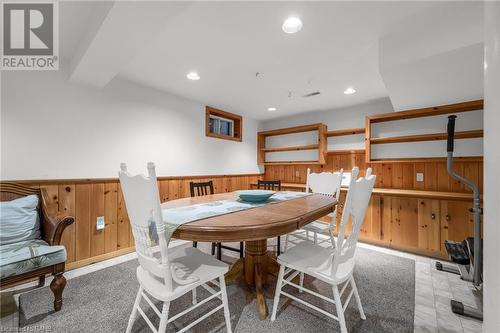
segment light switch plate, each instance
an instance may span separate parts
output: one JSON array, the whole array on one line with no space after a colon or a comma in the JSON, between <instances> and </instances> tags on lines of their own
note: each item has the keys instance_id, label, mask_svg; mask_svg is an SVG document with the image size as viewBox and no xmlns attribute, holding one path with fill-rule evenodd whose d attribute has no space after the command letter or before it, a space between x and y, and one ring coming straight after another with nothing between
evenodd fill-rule
<instances>
[{"instance_id":1,"label":"light switch plate","mask_svg":"<svg viewBox=\"0 0 500 333\"><path fill-rule=\"evenodd\" d=\"M295 173L295 177L298 178L300 177L300 174L298 170L296 170Z\"/></svg>"},{"instance_id":2,"label":"light switch plate","mask_svg":"<svg viewBox=\"0 0 500 333\"><path fill-rule=\"evenodd\" d=\"M424 180L424 173L416 173L416 181L419 182L423 182Z\"/></svg>"},{"instance_id":3,"label":"light switch plate","mask_svg":"<svg viewBox=\"0 0 500 333\"><path fill-rule=\"evenodd\" d=\"M99 230L103 230L105 227L105 221L104 216L99 216L98 218L97 216L96 223L96 229Z\"/></svg>"}]
</instances>

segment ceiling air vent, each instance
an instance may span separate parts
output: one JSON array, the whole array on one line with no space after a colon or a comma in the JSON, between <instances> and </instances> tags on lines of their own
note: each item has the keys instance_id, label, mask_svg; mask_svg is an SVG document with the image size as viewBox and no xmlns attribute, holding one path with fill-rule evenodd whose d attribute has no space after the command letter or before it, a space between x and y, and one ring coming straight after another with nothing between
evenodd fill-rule
<instances>
[{"instance_id":1,"label":"ceiling air vent","mask_svg":"<svg viewBox=\"0 0 500 333\"><path fill-rule=\"evenodd\" d=\"M320 94L320 92L318 91L314 92L312 92L304 95L303 97L306 97L304 98L315 96Z\"/></svg>"}]
</instances>

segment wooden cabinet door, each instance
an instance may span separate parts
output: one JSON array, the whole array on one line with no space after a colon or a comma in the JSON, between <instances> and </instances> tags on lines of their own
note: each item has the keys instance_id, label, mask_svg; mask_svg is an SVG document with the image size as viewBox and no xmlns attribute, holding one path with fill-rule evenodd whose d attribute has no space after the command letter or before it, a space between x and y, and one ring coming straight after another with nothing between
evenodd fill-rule
<instances>
[{"instance_id":1,"label":"wooden cabinet door","mask_svg":"<svg viewBox=\"0 0 500 333\"><path fill-rule=\"evenodd\" d=\"M423 199L419 199L418 208L418 246L420 249L439 252L441 249L440 224L440 200Z\"/></svg>"},{"instance_id":2,"label":"wooden cabinet door","mask_svg":"<svg viewBox=\"0 0 500 333\"><path fill-rule=\"evenodd\" d=\"M364 222L360 230L359 239L364 240L381 240L381 197L377 195L372 195L366 213Z\"/></svg>"},{"instance_id":3,"label":"wooden cabinet door","mask_svg":"<svg viewBox=\"0 0 500 333\"><path fill-rule=\"evenodd\" d=\"M441 249L442 253L446 253L444 246L444 240L461 241L468 237L473 236L473 217L469 210L472 204L471 202L465 201L441 200L440 204L441 216Z\"/></svg>"},{"instance_id":4,"label":"wooden cabinet door","mask_svg":"<svg viewBox=\"0 0 500 333\"><path fill-rule=\"evenodd\" d=\"M380 215L381 221L381 236L380 240L388 245L391 243L392 233L392 212L391 197L380 197L380 205L381 211Z\"/></svg>"},{"instance_id":5,"label":"wooden cabinet door","mask_svg":"<svg viewBox=\"0 0 500 333\"><path fill-rule=\"evenodd\" d=\"M418 248L418 199L412 198L407 198L391 197L391 244L393 245L405 247L411 247Z\"/></svg>"}]
</instances>

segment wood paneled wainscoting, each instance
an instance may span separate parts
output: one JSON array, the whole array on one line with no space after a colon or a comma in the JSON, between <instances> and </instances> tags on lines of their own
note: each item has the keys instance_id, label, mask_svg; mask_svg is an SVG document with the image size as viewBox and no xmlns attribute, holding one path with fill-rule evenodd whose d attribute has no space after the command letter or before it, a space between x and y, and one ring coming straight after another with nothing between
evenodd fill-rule
<instances>
[{"instance_id":1,"label":"wood paneled wainscoting","mask_svg":"<svg viewBox=\"0 0 500 333\"><path fill-rule=\"evenodd\" d=\"M50 198L50 210L75 217L75 223L67 228L63 235L62 242L66 248L68 257L67 262L67 270L79 267L134 251L134 243L123 197L117 177L109 179L99 179L15 181L35 187L46 188ZM159 177L158 180L161 202L190 196L189 181L204 181L213 180L215 193L229 192L241 189L249 189L251 184L264 177L260 174L245 174L241 175L223 175L183 177ZM102 230L96 230L96 218L104 215L106 227Z\"/></svg>"},{"instance_id":2,"label":"wood paneled wainscoting","mask_svg":"<svg viewBox=\"0 0 500 333\"><path fill-rule=\"evenodd\" d=\"M294 183L305 184L307 168L310 168L312 172L325 172L337 171L343 168L345 172L349 172L355 166L359 166L361 175L368 166L373 168L373 173L377 175L375 187L382 188L452 192L468 193L469 191L459 182L453 179L447 174L445 159L419 159L396 162L384 162L366 163L364 150L347 150L342 152L328 153L327 160L324 165L316 164L300 164L266 165L264 178L267 180L280 179L285 183ZM454 169L459 173L479 184L482 193L483 179L483 164L482 157L465 159L455 158ZM416 182L416 173L424 173L424 182Z\"/></svg>"},{"instance_id":3,"label":"wood paneled wainscoting","mask_svg":"<svg viewBox=\"0 0 500 333\"><path fill-rule=\"evenodd\" d=\"M362 173L369 166L373 167L373 172L377 177L375 187L363 226L360 232L360 239L367 242L431 256L445 258L444 240L449 239L459 241L473 234L473 224L472 215L468 210L472 205L472 195L461 183L450 178L446 170L446 162L442 159L427 159L365 164L364 150L349 150L328 154L326 164L302 164L266 165L264 180L282 180L284 190L303 190L305 186L307 168L311 168L312 172L337 171L342 168L347 172L357 165ZM459 173L479 184L481 191L483 186L483 163L482 158L457 159L453 166ZM416 172L424 174L424 182L416 182ZM340 199L340 210L345 199L346 189L343 189Z\"/></svg>"}]
</instances>

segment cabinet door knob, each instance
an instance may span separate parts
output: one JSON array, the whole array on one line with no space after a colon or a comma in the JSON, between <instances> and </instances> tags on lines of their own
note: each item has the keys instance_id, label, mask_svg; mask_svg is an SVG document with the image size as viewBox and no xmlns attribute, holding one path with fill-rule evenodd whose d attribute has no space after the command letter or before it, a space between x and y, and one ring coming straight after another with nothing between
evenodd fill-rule
<instances>
[{"instance_id":1,"label":"cabinet door knob","mask_svg":"<svg viewBox=\"0 0 500 333\"><path fill-rule=\"evenodd\" d=\"M436 219L436 217L435 213L432 213L431 215L431 219L434 220Z\"/></svg>"},{"instance_id":2,"label":"cabinet door knob","mask_svg":"<svg viewBox=\"0 0 500 333\"><path fill-rule=\"evenodd\" d=\"M446 221L450 221L451 218L449 214L446 214L445 217Z\"/></svg>"}]
</instances>

